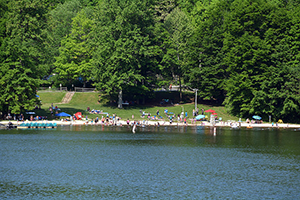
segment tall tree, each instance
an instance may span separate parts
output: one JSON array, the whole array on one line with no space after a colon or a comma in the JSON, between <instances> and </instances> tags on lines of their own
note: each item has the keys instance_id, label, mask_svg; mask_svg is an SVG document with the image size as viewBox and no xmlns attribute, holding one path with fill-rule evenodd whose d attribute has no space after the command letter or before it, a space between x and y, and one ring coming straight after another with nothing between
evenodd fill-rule
<instances>
[{"instance_id":1,"label":"tall tree","mask_svg":"<svg viewBox=\"0 0 300 200\"><path fill-rule=\"evenodd\" d=\"M91 33L93 24L92 15L92 11L88 8L87 8L80 11L73 19L72 24L71 33L66 36L61 42L61 47L59 48L60 54L56 59L54 66L56 67L55 71L57 74L57 83L63 83L64 85L68 85L72 84L76 80L80 78L82 81L85 88L85 86L87 81L90 80L92 67L92 63L91 61L94 48L92 47L91 38Z\"/></svg>"},{"instance_id":2,"label":"tall tree","mask_svg":"<svg viewBox=\"0 0 300 200\"><path fill-rule=\"evenodd\" d=\"M198 95L205 100L217 100L220 104L224 101L225 95L225 83L229 75L227 71L227 66L224 65L224 51L223 47L224 43L224 36L225 28L224 21L226 18L231 4L227 1L218 1L216 0L206 4L198 2L192 13L193 15L191 18L195 27L195 33L190 41L191 52L189 56L189 64L191 67L187 70L186 80L192 88L196 88L199 89Z\"/></svg>"},{"instance_id":3,"label":"tall tree","mask_svg":"<svg viewBox=\"0 0 300 200\"><path fill-rule=\"evenodd\" d=\"M153 32L154 20L151 8L153 1L143 1L139 0L129 1L105 0L100 6L99 10L97 10L96 27L94 31L97 48L94 55L95 70L94 79L97 83L95 84L98 89L108 93L112 99L117 94L119 94L118 108L122 108L122 97L123 91L129 93L133 96L139 94L138 98L143 97L150 91L153 83L150 78L155 69L152 60L156 51L153 42L154 37Z\"/></svg>"},{"instance_id":4,"label":"tall tree","mask_svg":"<svg viewBox=\"0 0 300 200\"><path fill-rule=\"evenodd\" d=\"M43 37L41 37L41 31L45 25L45 15L46 11L44 2L20 0L21 1L13 1L9 2L8 7L10 10L7 22L7 31L6 33L9 39L5 41L5 60L1 63L0 72L0 86L2 93L1 92L0 103L5 114L6 113L10 112L14 113L18 113L25 109L29 109L33 107L37 101L36 94L37 87L39 86L40 79L43 74L39 64L43 62L41 52L43 52L42 45L43 41Z\"/></svg>"},{"instance_id":5,"label":"tall tree","mask_svg":"<svg viewBox=\"0 0 300 200\"><path fill-rule=\"evenodd\" d=\"M46 36L46 39L44 43L45 49L45 55L46 59L45 66L47 67L47 71L48 75L53 73L55 67L53 64L56 62L55 57L59 56L59 48L61 47L61 43L64 38L71 33L72 24L72 20L82 8L80 0L71 0L73 1L68 1L59 4L53 9L47 13L47 25L43 31Z\"/></svg>"},{"instance_id":6,"label":"tall tree","mask_svg":"<svg viewBox=\"0 0 300 200\"><path fill-rule=\"evenodd\" d=\"M8 5L7 7L8 1L6 0L0 0L0 64L5 59L4 48L4 42L7 38L6 31L6 23L8 19Z\"/></svg>"},{"instance_id":7,"label":"tall tree","mask_svg":"<svg viewBox=\"0 0 300 200\"><path fill-rule=\"evenodd\" d=\"M193 32L193 28L187 16L179 8L175 8L165 19L164 26L169 34L169 40L165 41L167 42L166 46L166 50L165 54L163 58L161 67L163 71L168 71L167 75L172 77L174 82L179 84L180 92L180 102L182 99L182 77L184 73L186 66L186 57L189 51L188 44L188 40L191 36Z\"/></svg>"},{"instance_id":8,"label":"tall tree","mask_svg":"<svg viewBox=\"0 0 300 200\"><path fill-rule=\"evenodd\" d=\"M299 47L295 39L297 37L292 30L293 24L290 17L287 14L287 9L283 7L280 2L269 2L257 0L258 1L236 1L232 7L231 15L228 19L228 31L225 38L227 51L226 56L226 63L231 74L227 82L227 97L225 101L226 105L233 114L248 117L254 114L259 114L266 120L271 114L275 120L281 118L290 121L297 121L296 117L299 110L299 101L297 81L299 77L291 71L299 71L297 57L298 53L291 49Z\"/></svg>"}]
</instances>

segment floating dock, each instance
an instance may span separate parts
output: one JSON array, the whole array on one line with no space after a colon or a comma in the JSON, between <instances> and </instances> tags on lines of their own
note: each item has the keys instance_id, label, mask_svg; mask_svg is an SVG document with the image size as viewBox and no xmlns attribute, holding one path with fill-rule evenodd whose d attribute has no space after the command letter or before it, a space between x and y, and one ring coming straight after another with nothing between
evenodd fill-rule
<instances>
[{"instance_id":1,"label":"floating dock","mask_svg":"<svg viewBox=\"0 0 300 200\"><path fill-rule=\"evenodd\" d=\"M22 123L16 127L19 129L52 129L57 128L57 123L38 123L34 122L32 123Z\"/></svg>"}]
</instances>

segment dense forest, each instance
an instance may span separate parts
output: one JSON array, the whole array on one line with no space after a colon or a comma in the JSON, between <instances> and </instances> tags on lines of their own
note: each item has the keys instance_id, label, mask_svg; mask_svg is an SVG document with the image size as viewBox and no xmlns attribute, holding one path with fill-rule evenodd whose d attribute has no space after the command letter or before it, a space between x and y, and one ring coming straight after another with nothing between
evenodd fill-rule
<instances>
[{"instance_id":1,"label":"dense forest","mask_svg":"<svg viewBox=\"0 0 300 200\"><path fill-rule=\"evenodd\" d=\"M19 113L34 106L37 101L36 93L39 86L57 87L61 84L70 88L74 85L84 87L95 87L113 99L118 99L118 95L125 95L142 103L152 96L155 88L167 87L171 84L178 85L182 88L197 88L200 99L217 101L226 107L231 114L241 117L248 117L254 114L261 115L266 121L270 114L274 120L282 119L287 122L300 122L300 51L300 1L292 0L0 0L0 108L3 113Z\"/></svg>"}]
</instances>

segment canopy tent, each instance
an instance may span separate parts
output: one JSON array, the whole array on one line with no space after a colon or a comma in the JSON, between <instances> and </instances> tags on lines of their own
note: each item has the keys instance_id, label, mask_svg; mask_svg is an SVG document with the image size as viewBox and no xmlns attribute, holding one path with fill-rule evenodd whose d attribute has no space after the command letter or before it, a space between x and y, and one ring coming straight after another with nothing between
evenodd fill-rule
<instances>
[{"instance_id":1,"label":"canopy tent","mask_svg":"<svg viewBox=\"0 0 300 200\"><path fill-rule=\"evenodd\" d=\"M60 112L62 113L55 114L55 116L64 117L70 117L71 115L64 112Z\"/></svg>"}]
</instances>

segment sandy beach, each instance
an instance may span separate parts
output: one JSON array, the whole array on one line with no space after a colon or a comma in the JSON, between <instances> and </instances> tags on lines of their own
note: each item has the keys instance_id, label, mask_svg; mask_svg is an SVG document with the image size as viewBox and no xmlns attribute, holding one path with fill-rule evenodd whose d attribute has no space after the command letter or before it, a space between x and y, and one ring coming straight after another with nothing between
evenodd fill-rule
<instances>
[{"instance_id":1,"label":"sandy beach","mask_svg":"<svg viewBox=\"0 0 300 200\"><path fill-rule=\"evenodd\" d=\"M299 124L277 123L271 123L251 124L243 122L239 123L240 122L224 122L222 121L215 124L216 127L233 127L237 128L241 127L250 128L295 128L300 129L300 125ZM88 122L84 120L65 121L59 120L42 120L38 121L32 121L33 124L34 122L39 123L55 123L62 126L67 125L97 125L95 126L102 125L111 125L116 124L114 125L121 126L127 126L127 122L123 120L116 121L115 124L111 120L108 124L100 122L96 123L89 121ZM156 121L146 120L140 119L142 120L131 120L130 123L131 125L134 121L137 122L141 125L144 125L157 126L159 122L160 127L161 126L209 126L209 127L213 126L212 124L206 121L201 122L197 121L196 123L191 123L191 119L186 125L182 122L178 123L174 121L171 125L169 121ZM11 120L10 123L11 122L15 125L19 125L24 122L19 121L15 121ZM9 123L9 121L1 121L0 123L6 125ZM31 121L23 121L26 123L30 123Z\"/></svg>"}]
</instances>

